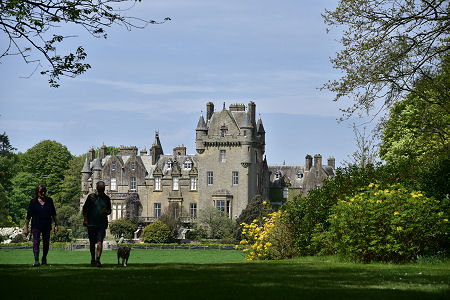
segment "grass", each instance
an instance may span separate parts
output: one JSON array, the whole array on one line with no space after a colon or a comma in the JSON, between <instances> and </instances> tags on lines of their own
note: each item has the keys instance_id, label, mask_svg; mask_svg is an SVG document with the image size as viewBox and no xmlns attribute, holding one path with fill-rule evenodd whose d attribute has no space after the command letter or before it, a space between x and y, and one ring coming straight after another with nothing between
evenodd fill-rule
<instances>
[{"instance_id":1,"label":"grass","mask_svg":"<svg viewBox=\"0 0 450 300\"><path fill-rule=\"evenodd\" d=\"M336 257L309 257L278 261L267 261L247 262L240 251L207 250L132 250L128 267L117 266L116 251L104 251L102 258L103 268L97 268L89 266L90 256L88 251L74 251L54 250L50 252L48 258L50 265L37 268L30 267L33 260L32 250L28 249L21 250L0 250L0 282L4 296L6 292L15 298L53 298L78 299L109 298L113 299L148 298L154 299L158 297L192 299L261 299L265 298L280 299L319 298L342 299L354 298L363 299L448 299L450 295L450 262L444 262L397 265L387 264L357 264L339 261Z\"/></svg>"}]
</instances>

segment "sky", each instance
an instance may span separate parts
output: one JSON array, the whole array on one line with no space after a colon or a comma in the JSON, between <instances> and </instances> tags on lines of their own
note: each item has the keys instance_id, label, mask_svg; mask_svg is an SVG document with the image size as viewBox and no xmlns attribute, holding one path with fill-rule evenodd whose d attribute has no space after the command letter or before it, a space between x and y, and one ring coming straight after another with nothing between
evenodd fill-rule
<instances>
[{"instance_id":1,"label":"sky","mask_svg":"<svg viewBox=\"0 0 450 300\"><path fill-rule=\"evenodd\" d=\"M341 115L339 108L346 108L350 103L333 102L334 94L319 89L323 83L339 77L339 71L333 69L329 60L339 49L337 29L327 33L321 15L325 8L331 10L336 7L338 0L283 0L279 1L253 0L188 0L144 0L125 13L131 16L159 20L169 17L173 20L160 25L150 25L143 29L129 31L119 25L108 29L108 39L96 39L78 27L66 25L55 30L77 36L65 43L65 49L74 49L81 44L88 54L87 61L93 68L75 78L62 78L60 87L56 89L49 86L46 77L36 73L26 79L36 66L26 64L17 56L2 57L0 67L0 130L8 135L12 146L23 152L42 140L48 139L63 143L74 156L86 153L91 147L129 145L150 149L156 130L159 134L164 152L172 154L172 148L182 144L186 145L188 154L195 154L195 130L200 114L205 114L207 102L212 101L218 111L224 104L256 102L256 114L261 116L266 132L266 152L268 164L304 165L306 155L319 153L325 158L334 156L339 167L356 149L351 123L361 124L365 121L356 118L338 124L337 120ZM3 35L0 39L0 50L7 46Z\"/></svg>"}]
</instances>

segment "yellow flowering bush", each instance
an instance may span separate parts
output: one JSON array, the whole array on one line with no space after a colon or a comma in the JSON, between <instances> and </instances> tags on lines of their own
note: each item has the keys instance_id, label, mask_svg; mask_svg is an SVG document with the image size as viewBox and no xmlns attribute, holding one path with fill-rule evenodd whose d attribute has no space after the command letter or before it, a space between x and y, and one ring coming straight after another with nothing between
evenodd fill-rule
<instances>
[{"instance_id":1,"label":"yellow flowering bush","mask_svg":"<svg viewBox=\"0 0 450 300\"><path fill-rule=\"evenodd\" d=\"M246 260L258 260L279 259L293 257L296 253L294 245L294 241L292 233L283 218L284 211L280 210L269 214L261 219L254 219L250 224L244 223L240 224L242 230L241 234L243 238L240 242L240 244L247 256Z\"/></svg>"},{"instance_id":2,"label":"yellow flowering bush","mask_svg":"<svg viewBox=\"0 0 450 300\"><path fill-rule=\"evenodd\" d=\"M362 262L379 261L402 262L415 260L418 255L435 254L445 249L445 244L448 239L449 228L447 216L440 210L439 201L426 197L419 191L411 192L400 186L394 185L381 189L377 184L370 184L356 194L339 201L332 209L328 221L330 225L327 233L331 238L336 252Z\"/></svg>"}]
</instances>

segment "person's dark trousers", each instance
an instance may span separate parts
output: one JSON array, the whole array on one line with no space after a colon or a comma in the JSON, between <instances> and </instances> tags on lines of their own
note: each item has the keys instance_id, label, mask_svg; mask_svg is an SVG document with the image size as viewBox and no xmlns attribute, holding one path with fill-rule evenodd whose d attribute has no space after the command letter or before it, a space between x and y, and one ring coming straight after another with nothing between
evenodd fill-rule
<instances>
[{"instance_id":1,"label":"person's dark trousers","mask_svg":"<svg viewBox=\"0 0 450 300\"><path fill-rule=\"evenodd\" d=\"M42 232L43 246L43 255L42 259L45 260L49 250L50 230L46 230L42 231L36 228L32 228L33 240L33 251L35 259L35 261L39 261L39 254L40 236Z\"/></svg>"}]
</instances>

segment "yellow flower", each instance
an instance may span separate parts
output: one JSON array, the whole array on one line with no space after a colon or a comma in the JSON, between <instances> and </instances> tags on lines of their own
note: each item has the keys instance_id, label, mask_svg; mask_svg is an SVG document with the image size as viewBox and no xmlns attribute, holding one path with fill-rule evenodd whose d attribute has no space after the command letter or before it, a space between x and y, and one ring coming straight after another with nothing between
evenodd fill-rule
<instances>
[{"instance_id":1,"label":"yellow flower","mask_svg":"<svg viewBox=\"0 0 450 300\"><path fill-rule=\"evenodd\" d=\"M442 220L445 222L448 222L448 219L446 218Z\"/></svg>"},{"instance_id":2,"label":"yellow flower","mask_svg":"<svg viewBox=\"0 0 450 300\"><path fill-rule=\"evenodd\" d=\"M335 214L334 219L337 219L337 216Z\"/></svg>"},{"instance_id":3,"label":"yellow flower","mask_svg":"<svg viewBox=\"0 0 450 300\"><path fill-rule=\"evenodd\" d=\"M400 226L399 225L396 229L398 230L396 231L401 231L403 228Z\"/></svg>"},{"instance_id":4,"label":"yellow flower","mask_svg":"<svg viewBox=\"0 0 450 300\"><path fill-rule=\"evenodd\" d=\"M374 183L370 183L369 186L371 189L374 185Z\"/></svg>"},{"instance_id":5,"label":"yellow flower","mask_svg":"<svg viewBox=\"0 0 450 300\"><path fill-rule=\"evenodd\" d=\"M240 244L244 245L249 243L248 242L248 241L244 239L240 241Z\"/></svg>"},{"instance_id":6,"label":"yellow flower","mask_svg":"<svg viewBox=\"0 0 450 300\"><path fill-rule=\"evenodd\" d=\"M399 213L400 212L396 211L395 210L394 215L399 215Z\"/></svg>"},{"instance_id":7,"label":"yellow flower","mask_svg":"<svg viewBox=\"0 0 450 300\"><path fill-rule=\"evenodd\" d=\"M239 246L237 245L235 245L235 249L238 250L239 248Z\"/></svg>"},{"instance_id":8,"label":"yellow flower","mask_svg":"<svg viewBox=\"0 0 450 300\"><path fill-rule=\"evenodd\" d=\"M262 204L265 205L268 203L265 201L264 200Z\"/></svg>"},{"instance_id":9,"label":"yellow flower","mask_svg":"<svg viewBox=\"0 0 450 300\"><path fill-rule=\"evenodd\" d=\"M382 200L378 200L375 202L379 203L382 203Z\"/></svg>"}]
</instances>

